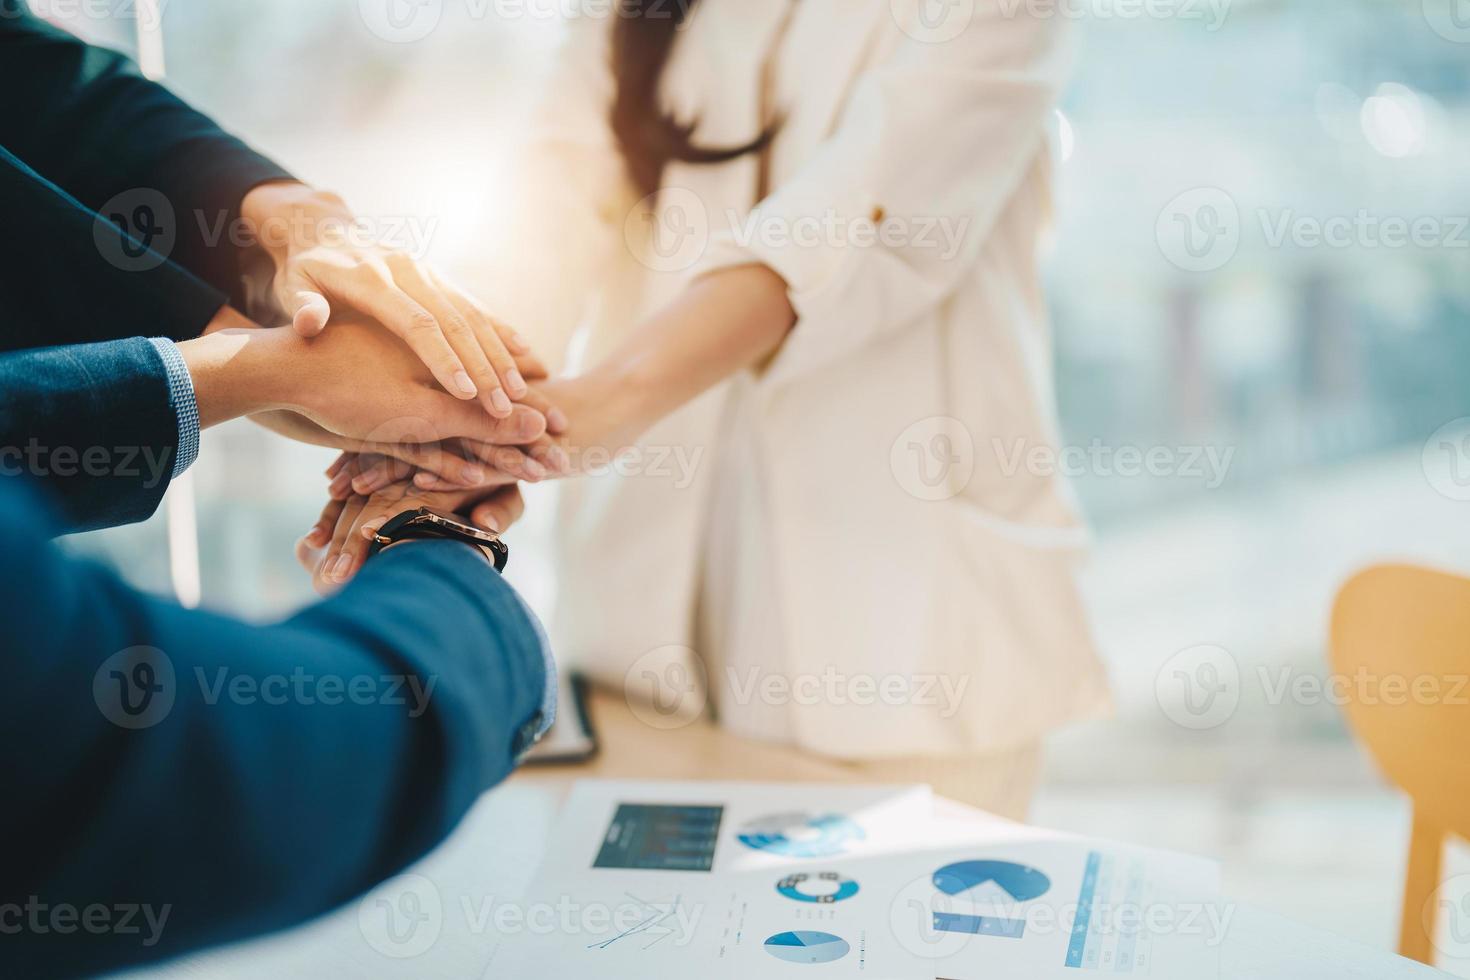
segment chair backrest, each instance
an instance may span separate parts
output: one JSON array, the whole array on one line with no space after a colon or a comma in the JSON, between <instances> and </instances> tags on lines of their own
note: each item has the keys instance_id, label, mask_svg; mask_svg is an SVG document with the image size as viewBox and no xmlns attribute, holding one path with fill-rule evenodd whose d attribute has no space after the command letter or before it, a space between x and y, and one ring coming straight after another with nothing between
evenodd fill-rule
<instances>
[{"instance_id":1,"label":"chair backrest","mask_svg":"<svg viewBox=\"0 0 1470 980\"><path fill-rule=\"evenodd\" d=\"M1413 798L1417 817L1451 833L1470 838L1470 579L1429 569L1399 565L1369 567L1352 578L1340 589L1331 618L1331 660L1348 719L1386 776Z\"/></svg>"}]
</instances>

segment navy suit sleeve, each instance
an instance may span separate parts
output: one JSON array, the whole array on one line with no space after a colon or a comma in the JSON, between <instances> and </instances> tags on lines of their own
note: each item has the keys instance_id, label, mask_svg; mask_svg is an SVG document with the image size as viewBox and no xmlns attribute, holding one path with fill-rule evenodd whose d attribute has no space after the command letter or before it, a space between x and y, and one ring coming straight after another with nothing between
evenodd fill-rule
<instances>
[{"instance_id":1,"label":"navy suit sleeve","mask_svg":"<svg viewBox=\"0 0 1470 980\"><path fill-rule=\"evenodd\" d=\"M43 486L59 511L58 531L71 532L144 520L155 511L170 481L178 450L179 428L170 399L166 368L158 352L147 340L137 338L101 343L0 353L0 476L28 478Z\"/></svg>"},{"instance_id":2,"label":"navy suit sleeve","mask_svg":"<svg viewBox=\"0 0 1470 980\"><path fill-rule=\"evenodd\" d=\"M230 135L161 86L141 76L132 62L121 54L90 45L31 16L24 0L0 0L0 127L0 144L94 212L120 194L142 188L159 192L173 214L154 218L172 224L167 256L240 304L240 243L232 243L227 232L247 191L261 183L292 178L288 172Z\"/></svg>"},{"instance_id":3,"label":"navy suit sleeve","mask_svg":"<svg viewBox=\"0 0 1470 980\"><path fill-rule=\"evenodd\" d=\"M0 486L0 517L19 533L0 538L0 574L12 612L2 641L11 675L0 689L0 745L6 754L7 803L0 813L9 866L0 880L0 955L16 976L68 976L149 961L293 925L342 904L422 855L450 831L481 793L510 773L536 724L547 679L542 633L523 603L477 553L457 542L420 542L393 549L374 559L342 594L276 626L255 626L137 594L101 567L65 557L29 528L35 514L15 509L13 493ZM134 910L133 932L51 928L49 914L56 908Z\"/></svg>"}]
</instances>

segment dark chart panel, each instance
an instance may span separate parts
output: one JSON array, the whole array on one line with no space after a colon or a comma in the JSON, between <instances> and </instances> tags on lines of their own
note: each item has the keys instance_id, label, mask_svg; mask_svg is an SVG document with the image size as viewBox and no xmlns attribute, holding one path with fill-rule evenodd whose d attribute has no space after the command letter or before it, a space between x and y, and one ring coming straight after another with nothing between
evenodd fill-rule
<instances>
[{"instance_id":1,"label":"dark chart panel","mask_svg":"<svg viewBox=\"0 0 1470 980\"><path fill-rule=\"evenodd\" d=\"M645 804L620 804L606 833L593 867L673 871L709 871L713 864L724 807Z\"/></svg>"}]
</instances>

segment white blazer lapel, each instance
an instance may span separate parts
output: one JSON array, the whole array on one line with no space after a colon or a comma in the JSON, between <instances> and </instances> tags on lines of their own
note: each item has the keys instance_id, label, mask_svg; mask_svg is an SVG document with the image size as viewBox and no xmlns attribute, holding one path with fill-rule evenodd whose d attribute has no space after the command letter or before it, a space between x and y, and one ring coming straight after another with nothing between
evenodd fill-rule
<instances>
[{"instance_id":1,"label":"white blazer lapel","mask_svg":"<svg viewBox=\"0 0 1470 980\"><path fill-rule=\"evenodd\" d=\"M786 124L778 141L778 160L804 160L814 146L826 139L834 129L857 77L870 61L879 28L891 16L889 0L791 0L798 6L778 63L778 110L786 112Z\"/></svg>"}]
</instances>

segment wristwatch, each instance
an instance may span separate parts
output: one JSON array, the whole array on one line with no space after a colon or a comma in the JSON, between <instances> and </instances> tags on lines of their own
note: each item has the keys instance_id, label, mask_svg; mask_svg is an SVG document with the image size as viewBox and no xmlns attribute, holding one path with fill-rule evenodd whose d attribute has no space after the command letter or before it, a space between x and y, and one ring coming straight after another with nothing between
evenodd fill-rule
<instances>
[{"instance_id":1,"label":"wristwatch","mask_svg":"<svg viewBox=\"0 0 1470 980\"><path fill-rule=\"evenodd\" d=\"M405 511L388 520L375 534L368 550L369 558L393 544L404 541L438 539L460 541L477 547L485 553L498 572L503 570L508 560L508 548L496 534L462 522L458 518L435 511L427 507Z\"/></svg>"}]
</instances>

